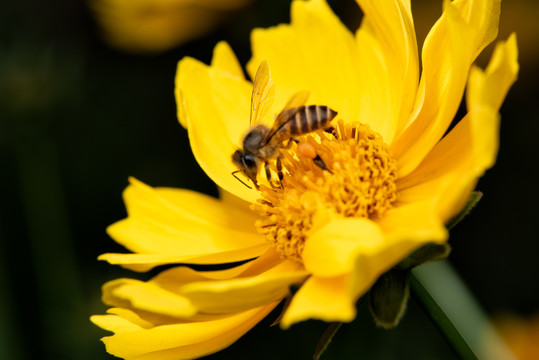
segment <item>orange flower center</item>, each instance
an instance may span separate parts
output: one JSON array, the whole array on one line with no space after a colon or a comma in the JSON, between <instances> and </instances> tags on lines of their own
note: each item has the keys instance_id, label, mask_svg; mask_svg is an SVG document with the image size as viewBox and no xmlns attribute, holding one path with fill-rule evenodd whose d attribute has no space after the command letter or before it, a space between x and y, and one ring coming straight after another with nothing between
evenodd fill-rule
<instances>
[{"instance_id":1,"label":"orange flower center","mask_svg":"<svg viewBox=\"0 0 539 360\"><path fill-rule=\"evenodd\" d=\"M287 258L300 262L303 248L321 206L339 216L373 218L382 216L391 207L397 196L396 180L397 176L396 162L391 156L380 135L372 131L369 126L361 123L345 124L341 120L329 130L313 132L300 138L300 142L280 151L284 176L280 186L260 186L262 198L251 207L262 216L255 224L260 233L264 234L283 258Z\"/></svg>"}]
</instances>

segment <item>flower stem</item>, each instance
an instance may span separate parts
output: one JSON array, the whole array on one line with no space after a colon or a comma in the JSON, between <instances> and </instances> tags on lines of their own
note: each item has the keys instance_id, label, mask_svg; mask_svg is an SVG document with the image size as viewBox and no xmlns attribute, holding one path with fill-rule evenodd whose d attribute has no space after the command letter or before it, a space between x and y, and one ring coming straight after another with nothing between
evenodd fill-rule
<instances>
[{"instance_id":1,"label":"flower stem","mask_svg":"<svg viewBox=\"0 0 539 360\"><path fill-rule=\"evenodd\" d=\"M313 360L319 360L322 354L327 348L327 347L343 323L339 322L334 322L329 324L328 328L326 329L318 343L315 349L315 352L313 356Z\"/></svg>"},{"instance_id":2,"label":"flower stem","mask_svg":"<svg viewBox=\"0 0 539 360\"><path fill-rule=\"evenodd\" d=\"M486 316L458 275L447 261L443 260L426 264L413 269L410 281L411 288L413 296L417 299L438 329L444 336L458 356L463 360L482 359L510 360L514 358L489 322Z\"/></svg>"}]
</instances>

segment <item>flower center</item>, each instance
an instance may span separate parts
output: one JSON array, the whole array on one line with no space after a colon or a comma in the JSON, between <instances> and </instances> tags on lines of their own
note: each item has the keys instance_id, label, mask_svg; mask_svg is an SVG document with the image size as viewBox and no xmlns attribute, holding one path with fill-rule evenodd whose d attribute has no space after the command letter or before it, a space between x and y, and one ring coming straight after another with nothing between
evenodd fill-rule
<instances>
[{"instance_id":1,"label":"flower center","mask_svg":"<svg viewBox=\"0 0 539 360\"><path fill-rule=\"evenodd\" d=\"M345 124L341 120L329 131L319 131L303 136L298 143L280 151L284 176L279 187L260 186L262 199L251 207L262 216L255 224L260 233L264 234L283 258L287 258L300 262L303 248L314 222L317 211L321 205L338 216L346 217L379 218L391 207L397 196L396 181L396 162L391 156L380 135L372 131L369 126L361 123Z\"/></svg>"}]
</instances>

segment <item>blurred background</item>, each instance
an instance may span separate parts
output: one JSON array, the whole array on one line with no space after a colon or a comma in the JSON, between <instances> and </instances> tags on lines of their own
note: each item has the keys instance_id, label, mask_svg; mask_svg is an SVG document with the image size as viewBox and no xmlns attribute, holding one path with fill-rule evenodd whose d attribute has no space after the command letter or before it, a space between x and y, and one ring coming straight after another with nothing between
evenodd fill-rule
<instances>
[{"instance_id":1,"label":"blurred background","mask_svg":"<svg viewBox=\"0 0 539 360\"><path fill-rule=\"evenodd\" d=\"M197 1L187 5L179 0L144 1L98 0L93 1L23 0L1 3L0 21L0 359L111 359L99 339L108 334L89 322L89 315L105 313L106 308L100 301L102 283L120 276L145 277L95 260L100 253L125 251L105 234L106 226L126 216L121 194L131 175L153 186L181 187L216 195L216 188L194 161L185 131L177 122L173 93L176 64L183 56L191 56L208 63L215 43L224 39L231 44L243 66L250 57L249 32L254 28L289 22L289 0ZM485 194L477 209L452 231L450 260L489 316L498 322L521 329L523 337L535 336L539 344L539 260L539 239L537 228L539 193L536 187L539 146L538 72L539 68L539 4L534 0L504 0L499 39L506 39L511 32L517 31L521 71L502 108L501 148L496 167L488 171L477 187ZM323 358L328 359L457 359L453 352L413 299L399 328L389 331L376 328L363 304L355 321L342 327ZM284 331L263 322L229 349L208 358L308 359L327 324L311 320ZM441 12L442 1L412 1L419 45ZM362 15L352 0L328 1L344 22L355 31ZM492 51L490 46L477 62L484 67Z\"/></svg>"}]
</instances>

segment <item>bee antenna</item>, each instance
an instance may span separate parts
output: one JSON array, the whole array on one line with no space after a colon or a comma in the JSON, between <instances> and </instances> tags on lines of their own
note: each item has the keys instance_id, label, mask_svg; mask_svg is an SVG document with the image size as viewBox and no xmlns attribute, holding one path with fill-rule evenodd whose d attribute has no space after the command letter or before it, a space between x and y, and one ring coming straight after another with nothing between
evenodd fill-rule
<instances>
[{"instance_id":1,"label":"bee antenna","mask_svg":"<svg viewBox=\"0 0 539 360\"><path fill-rule=\"evenodd\" d=\"M237 178L236 174L241 171L237 170L235 171L234 171L230 174L233 176L244 185L248 188L251 189L252 189L248 184L243 181L238 177Z\"/></svg>"}]
</instances>

